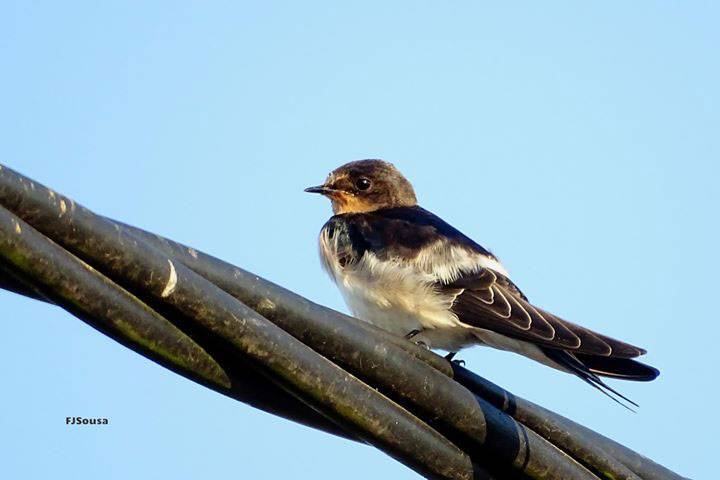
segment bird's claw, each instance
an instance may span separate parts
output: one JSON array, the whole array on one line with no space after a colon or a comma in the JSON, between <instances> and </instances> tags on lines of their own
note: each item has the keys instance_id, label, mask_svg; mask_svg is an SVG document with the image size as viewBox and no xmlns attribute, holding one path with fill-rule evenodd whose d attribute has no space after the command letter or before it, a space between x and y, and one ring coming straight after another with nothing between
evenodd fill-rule
<instances>
[{"instance_id":1,"label":"bird's claw","mask_svg":"<svg viewBox=\"0 0 720 480\"><path fill-rule=\"evenodd\" d=\"M450 361L455 364L460 366L464 366L466 362L463 360L455 360L454 358L457 353L458 352L450 352L444 357L449 361Z\"/></svg>"},{"instance_id":2,"label":"bird's claw","mask_svg":"<svg viewBox=\"0 0 720 480\"><path fill-rule=\"evenodd\" d=\"M416 336L421 333L421 330L415 329L406 334L404 339L411 340ZM418 346L429 350L430 348L428 344L421 340L420 340L412 342L414 343Z\"/></svg>"},{"instance_id":3,"label":"bird's claw","mask_svg":"<svg viewBox=\"0 0 720 480\"><path fill-rule=\"evenodd\" d=\"M421 330L415 329L405 335L405 339L409 340L411 339L420 333L421 333Z\"/></svg>"}]
</instances>

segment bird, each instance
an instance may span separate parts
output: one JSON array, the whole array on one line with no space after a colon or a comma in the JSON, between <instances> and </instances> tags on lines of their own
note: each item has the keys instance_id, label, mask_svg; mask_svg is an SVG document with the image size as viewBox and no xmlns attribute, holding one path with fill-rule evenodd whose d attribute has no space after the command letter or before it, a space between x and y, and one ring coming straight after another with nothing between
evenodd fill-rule
<instances>
[{"instance_id":1,"label":"bird","mask_svg":"<svg viewBox=\"0 0 720 480\"><path fill-rule=\"evenodd\" d=\"M353 316L398 336L403 336L427 348L449 352L446 358L451 359L463 348L480 345L517 353L555 369L573 374L622 404L613 394L636 406L638 405L610 387L601 377L638 381L652 381L660 374L658 370L634 359L646 353L644 349L599 333L565 320L531 303L510 278L508 272L496 256L435 214L419 206L413 186L393 164L380 159L366 159L347 163L332 171L322 185L306 188L304 192L321 194L331 201L333 215L320 230L319 249L323 267L338 287Z\"/></svg>"}]
</instances>

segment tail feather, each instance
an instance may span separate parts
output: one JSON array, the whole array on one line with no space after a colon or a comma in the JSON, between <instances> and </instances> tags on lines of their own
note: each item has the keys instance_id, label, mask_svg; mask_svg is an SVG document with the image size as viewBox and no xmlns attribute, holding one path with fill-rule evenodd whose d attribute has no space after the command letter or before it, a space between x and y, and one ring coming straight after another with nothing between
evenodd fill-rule
<instances>
[{"instance_id":1,"label":"tail feather","mask_svg":"<svg viewBox=\"0 0 720 480\"><path fill-rule=\"evenodd\" d=\"M579 354L575 354L575 357L589 369L593 373L602 376L619 379L637 381L651 381L658 377L660 372L653 367L632 359L603 357Z\"/></svg>"},{"instance_id":2,"label":"tail feather","mask_svg":"<svg viewBox=\"0 0 720 480\"><path fill-rule=\"evenodd\" d=\"M640 406L608 385L601 379L600 375L612 378L640 381L651 381L659 375L659 371L654 368L634 360L618 358L600 357L590 355L574 354L564 350L542 349L547 357L573 373L586 382L629 410L634 411L620 400L626 401L636 407Z\"/></svg>"}]
</instances>

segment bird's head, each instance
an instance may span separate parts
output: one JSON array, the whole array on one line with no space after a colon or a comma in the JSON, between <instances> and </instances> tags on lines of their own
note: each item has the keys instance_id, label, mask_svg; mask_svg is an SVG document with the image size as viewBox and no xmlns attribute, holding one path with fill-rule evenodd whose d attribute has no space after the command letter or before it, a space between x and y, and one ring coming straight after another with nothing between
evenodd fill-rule
<instances>
[{"instance_id":1,"label":"bird's head","mask_svg":"<svg viewBox=\"0 0 720 480\"><path fill-rule=\"evenodd\" d=\"M307 188L305 192L322 194L330 199L334 214L369 212L385 208L389 208L416 205L417 201L412 185L391 163L380 160L361 160L348 163L336 169L329 174L324 184Z\"/></svg>"}]
</instances>

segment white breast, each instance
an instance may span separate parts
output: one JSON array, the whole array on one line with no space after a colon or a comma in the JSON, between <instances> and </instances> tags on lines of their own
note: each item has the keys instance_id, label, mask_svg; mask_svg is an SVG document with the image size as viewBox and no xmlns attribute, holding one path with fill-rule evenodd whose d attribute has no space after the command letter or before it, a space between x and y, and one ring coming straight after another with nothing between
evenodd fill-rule
<instances>
[{"instance_id":1,"label":"white breast","mask_svg":"<svg viewBox=\"0 0 720 480\"><path fill-rule=\"evenodd\" d=\"M478 341L467 326L461 323L450 309L455 297L453 292L439 292L434 286L438 281L451 282L462 273L476 271L492 262L498 262L483 256L473 255L461 249L452 247L443 250L441 244L427 249L412 261L398 259L381 261L372 252L366 252L358 261L342 266L338 260L337 240L329 239L326 233L320 235L320 251L324 267L336 283L353 315L397 335L404 336L416 329L424 332L415 339L422 341L432 348L454 351Z\"/></svg>"}]
</instances>

